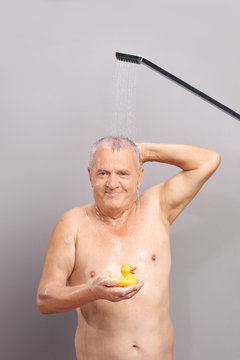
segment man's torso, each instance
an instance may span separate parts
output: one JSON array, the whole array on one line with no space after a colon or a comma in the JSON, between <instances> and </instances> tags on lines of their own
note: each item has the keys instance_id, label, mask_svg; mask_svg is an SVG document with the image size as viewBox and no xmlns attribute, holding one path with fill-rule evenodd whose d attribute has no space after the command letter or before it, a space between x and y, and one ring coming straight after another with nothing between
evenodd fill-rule
<instances>
[{"instance_id":1,"label":"man's torso","mask_svg":"<svg viewBox=\"0 0 240 360\"><path fill-rule=\"evenodd\" d=\"M104 221L96 215L93 204L87 205L80 209L79 224L76 239L75 267L67 283L72 286L91 282L96 276L108 277L109 274L120 275L120 268L123 263L127 263L133 266L137 266L135 277L144 281L144 286L133 298L115 303L105 300L98 300L76 309L78 314L78 326L75 337L76 352L78 360L111 359L121 360L128 359L173 360L173 352L174 332L169 311L169 278L171 266L171 259L169 233L169 224L159 208L157 201L149 201L148 197L143 194L137 202L135 213L124 227L116 228L106 225Z\"/></svg>"}]
</instances>

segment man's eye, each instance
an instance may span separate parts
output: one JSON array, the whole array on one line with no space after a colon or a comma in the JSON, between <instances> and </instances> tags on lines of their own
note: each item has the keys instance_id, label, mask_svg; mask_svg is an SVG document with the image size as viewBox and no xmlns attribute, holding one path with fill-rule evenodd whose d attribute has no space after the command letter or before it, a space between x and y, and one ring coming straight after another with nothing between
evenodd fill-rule
<instances>
[{"instance_id":1,"label":"man's eye","mask_svg":"<svg viewBox=\"0 0 240 360\"><path fill-rule=\"evenodd\" d=\"M123 172L120 174L123 176L127 175L127 173Z\"/></svg>"}]
</instances>

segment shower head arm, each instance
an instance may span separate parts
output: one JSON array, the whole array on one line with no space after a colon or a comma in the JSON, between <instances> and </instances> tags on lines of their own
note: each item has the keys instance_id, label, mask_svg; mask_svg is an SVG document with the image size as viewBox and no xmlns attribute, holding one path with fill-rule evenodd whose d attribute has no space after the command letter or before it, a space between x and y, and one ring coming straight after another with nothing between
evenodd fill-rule
<instances>
[{"instance_id":1,"label":"shower head arm","mask_svg":"<svg viewBox=\"0 0 240 360\"><path fill-rule=\"evenodd\" d=\"M116 53L117 60L131 62L138 64L142 63L166 77L171 80L175 82L189 91L192 92L213 105L237 119L240 120L240 114L239 114L233 110L214 99L206 94L187 83L179 78L163 69L155 64L144 58L138 56L120 53Z\"/></svg>"},{"instance_id":2,"label":"shower head arm","mask_svg":"<svg viewBox=\"0 0 240 360\"><path fill-rule=\"evenodd\" d=\"M189 91L192 92L210 103L215 106L234 117L240 120L240 114L239 114L233 110L221 103L209 96L203 92L197 89L179 78L156 65L146 59L142 58L142 63L154 70L162 74L162 75L175 82Z\"/></svg>"}]
</instances>

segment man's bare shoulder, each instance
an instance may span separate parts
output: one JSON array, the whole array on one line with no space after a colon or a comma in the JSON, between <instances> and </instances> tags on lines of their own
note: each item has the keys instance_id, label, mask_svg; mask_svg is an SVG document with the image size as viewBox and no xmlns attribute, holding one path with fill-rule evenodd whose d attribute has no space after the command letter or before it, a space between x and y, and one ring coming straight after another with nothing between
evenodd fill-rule
<instances>
[{"instance_id":1,"label":"man's bare shoulder","mask_svg":"<svg viewBox=\"0 0 240 360\"><path fill-rule=\"evenodd\" d=\"M75 206L74 208L67 210L65 213L64 212L59 220L59 221L64 223L67 225L78 225L82 224L83 225L87 219L88 221L92 217L91 214L92 214L94 210L94 206L93 202L88 204L83 205L79 206Z\"/></svg>"},{"instance_id":2,"label":"man's bare shoulder","mask_svg":"<svg viewBox=\"0 0 240 360\"><path fill-rule=\"evenodd\" d=\"M62 215L59 221L65 222L68 223L73 223L77 221L78 222L86 217L86 213L88 213L93 208L93 204L89 203L81 206L77 206L68 210L64 213Z\"/></svg>"}]
</instances>

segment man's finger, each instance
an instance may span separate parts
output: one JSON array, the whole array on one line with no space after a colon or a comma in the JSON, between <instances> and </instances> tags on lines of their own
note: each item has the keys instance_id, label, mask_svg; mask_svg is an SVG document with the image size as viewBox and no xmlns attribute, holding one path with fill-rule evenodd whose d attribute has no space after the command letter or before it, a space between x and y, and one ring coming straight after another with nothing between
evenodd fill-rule
<instances>
[{"instance_id":1,"label":"man's finger","mask_svg":"<svg viewBox=\"0 0 240 360\"><path fill-rule=\"evenodd\" d=\"M118 284L119 282L119 280L118 279L110 278L105 278L107 279L103 279L101 283L103 283L101 284L107 286L111 287L109 286L114 286Z\"/></svg>"},{"instance_id":2,"label":"man's finger","mask_svg":"<svg viewBox=\"0 0 240 360\"><path fill-rule=\"evenodd\" d=\"M138 292L143 285L145 283L141 282L137 285L132 285L124 287L116 288L116 295L119 296L123 297L129 295L129 294ZM139 286L140 284L140 288Z\"/></svg>"},{"instance_id":3,"label":"man's finger","mask_svg":"<svg viewBox=\"0 0 240 360\"><path fill-rule=\"evenodd\" d=\"M140 290L140 289L144 284L144 282L143 281L139 281L138 284L134 285L127 286L126 289L127 293L131 292L132 291L136 291Z\"/></svg>"}]
</instances>

